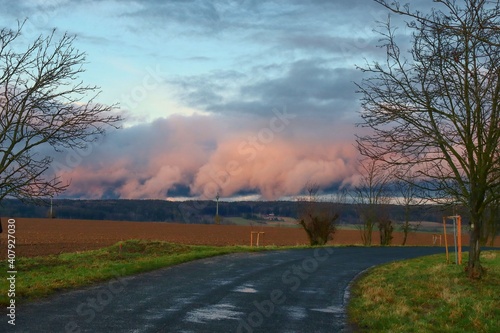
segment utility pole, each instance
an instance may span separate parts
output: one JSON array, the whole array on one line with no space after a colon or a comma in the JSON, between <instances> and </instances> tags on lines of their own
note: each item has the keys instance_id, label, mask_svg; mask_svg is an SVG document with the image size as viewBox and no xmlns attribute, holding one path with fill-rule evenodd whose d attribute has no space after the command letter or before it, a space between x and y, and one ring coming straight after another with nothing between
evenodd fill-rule
<instances>
[{"instance_id":1,"label":"utility pole","mask_svg":"<svg viewBox=\"0 0 500 333\"><path fill-rule=\"evenodd\" d=\"M215 224L220 224L219 209L219 197L220 199L219 191L217 191L216 198L216 209Z\"/></svg>"},{"instance_id":2,"label":"utility pole","mask_svg":"<svg viewBox=\"0 0 500 333\"><path fill-rule=\"evenodd\" d=\"M53 216L53 203L52 198L51 196L50 203L50 211L49 216L52 220Z\"/></svg>"}]
</instances>

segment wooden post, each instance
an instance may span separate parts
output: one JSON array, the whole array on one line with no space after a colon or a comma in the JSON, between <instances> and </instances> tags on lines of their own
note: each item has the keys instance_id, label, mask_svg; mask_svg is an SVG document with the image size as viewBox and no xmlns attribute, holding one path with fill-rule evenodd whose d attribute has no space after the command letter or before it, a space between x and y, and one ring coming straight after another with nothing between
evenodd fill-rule
<instances>
[{"instance_id":1,"label":"wooden post","mask_svg":"<svg viewBox=\"0 0 500 333\"><path fill-rule=\"evenodd\" d=\"M436 245L438 238L439 240L439 246L442 246L442 235L440 234L433 234L432 238L433 240L433 245Z\"/></svg>"},{"instance_id":2,"label":"wooden post","mask_svg":"<svg viewBox=\"0 0 500 333\"><path fill-rule=\"evenodd\" d=\"M461 216L457 216L457 226L458 232L457 236L458 240L458 264L460 265L462 262L462 248L461 229Z\"/></svg>"},{"instance_id":3,"label":"wooden post","mask_svg":"<svg viewBox=\"0 0 500 333\"><path fill-rule=\"evenodd\" d=\"M260 237L262 234L262 244L264 241L264 236L265 232L251 231L250 234L251 247L253 247L253 237L255 233L256 237L256 246L259 247L260 245Z\"/></svg>"}]
</instances>

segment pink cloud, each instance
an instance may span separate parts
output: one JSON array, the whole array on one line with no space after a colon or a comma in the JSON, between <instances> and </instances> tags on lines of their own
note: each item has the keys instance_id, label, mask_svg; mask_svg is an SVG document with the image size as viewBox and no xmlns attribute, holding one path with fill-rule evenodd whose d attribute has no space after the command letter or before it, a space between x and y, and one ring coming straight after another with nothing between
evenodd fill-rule
<instances>
[{"instance_id":1,"label":"pink cloud","mask_svg":"<svg viewBox=\"0 0 500 333\"><path fill-rule=\"evenodd\" d=\"M215 190L219 188L224 196L230 196L243 189L259 191L265 199L276 199L283 196L297 194L302 191L307 182L313 182L326 187L334 182L338 182L351 175L351 169L348 165L358 157L354 147L349 143L326 143L312 141L304 142L297 139L282 140L278 139L265 145L260 149L248 150L246 156L238 148L245 139L241 138L240 140L225 142L199 170L191 187L193 193L198 193L207 198L212 198Z\"/></svg>"},{"instance_id":2,"label":"pink cloud","mask_svg":"<svg viewBox=\"0 0 500 333\"><path fill-rule=\"evenodd\" d=\"M307 182L313 182L325 187L352 177L358 155L351 139L352 130L346 126L346 130L333 132L328 124L307 120L308 125L315 125L314 135L304 135L308 132L303 126L305 121L292 121L284 127L263 118L238 119L229 117L193 115L188 117L174 116L147 124L120 130L111 134L78 163L59 172L62 178L72 182L66 194L94 198L99 198L109 194L126 199L149 198L164 199L167 193L178 185L188 187L192 195L211 200L219 189L223 196L231 196L243 191L257 191L266 199L276 199L283 196L299 194ZM59 161L64 162L64 158L59 156Z\"/></svg>"}]
</instances>

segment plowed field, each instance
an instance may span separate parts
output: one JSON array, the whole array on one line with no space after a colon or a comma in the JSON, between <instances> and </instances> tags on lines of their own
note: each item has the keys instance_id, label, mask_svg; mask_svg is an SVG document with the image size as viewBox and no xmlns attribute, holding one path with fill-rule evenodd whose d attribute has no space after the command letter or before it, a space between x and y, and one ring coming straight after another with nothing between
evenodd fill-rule
<instances>
[{"instance_id":1,"label":"plowed field","mask_svg":"<svg viewBox=\"0 0 500 333\"><path fill-rule=\"evenodd\" d=\"M260 238L260 245L300 245L308 243L305 232L300 228L220 225L207 225L164 223L79 220L39 219L15 218L16 230L16 256L35 256L89 250L111 245L119 241L130 239L160 240L178 243L197 245L250 245L250 235L252 231L265 233ZM338 230L331 244L361 244L360 232L356 230ZM433 235L429 233L411 233L407 241L407 245L433 245ZM7 228L7 218L2 218L3 233L1 234L0 249L0 258L6 258ZM400 245L402 241L402 233L394 233L393 244ZM373 233L373 244L378 244L378 232ZM463 236L463 245L468 245L468 235ZM452 242L452 234L447 237ZM498 238L495 245L500 245ZM435 245L439 245L438 238Z\"/></svg>"}]
</instances>

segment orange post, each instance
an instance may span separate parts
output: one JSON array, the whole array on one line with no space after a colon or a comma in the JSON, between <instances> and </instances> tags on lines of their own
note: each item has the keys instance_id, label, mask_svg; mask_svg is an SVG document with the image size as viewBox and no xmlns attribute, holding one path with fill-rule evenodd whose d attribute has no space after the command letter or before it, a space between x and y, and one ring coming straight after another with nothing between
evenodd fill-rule
<instances>
[{"instance_id":1,"label":"orange post","mask_svg":"<svg viewBox=\"0 0 500 333\"><path fill-rule=\"evenodd\" d=\"M255 244L258 248L259 247L261 243L260 242L261 234L262 236L262 244L264 240L264 236L265 232L251 231L250 236L250 246L253 247L254 241L253 242L254 237L252 236L256 235L256 240Z\"/></svg>"}]
</instances>

